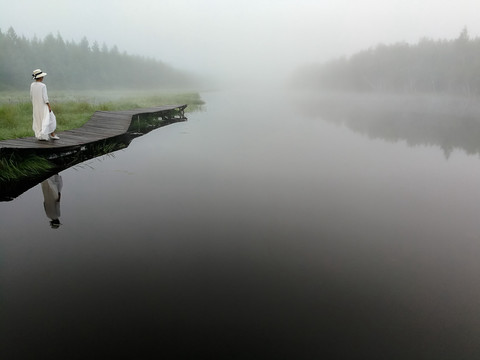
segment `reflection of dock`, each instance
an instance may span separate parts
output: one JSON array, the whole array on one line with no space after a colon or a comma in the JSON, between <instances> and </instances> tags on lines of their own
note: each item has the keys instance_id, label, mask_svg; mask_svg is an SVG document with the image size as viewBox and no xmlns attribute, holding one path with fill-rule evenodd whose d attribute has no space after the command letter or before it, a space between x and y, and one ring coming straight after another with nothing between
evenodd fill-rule
<instances>
[{"instance_id":1,"label":"reflection of dock","mask_svg":"<svg viewBox=\"0 0 480 360\"><path fill-rule=\"evenodd\" d=\"M57 157L64 153L70 153L78 150L87 145L121 136L128 132L135 132L146 133L145 129L140 131L133 129L137 120L146 118L153 119L159 123L156 127L179 121L185 120L184 111L187 105L169 105L159 107L145 108L123 111L96 111L89 121L79 128L58 133L60 140L48 141L39 141L35 137L31 137L0 141L0 155L15 153L25 154L28 153L33 153L49 158L50 156Z\"/></svg>"}]
</instances>

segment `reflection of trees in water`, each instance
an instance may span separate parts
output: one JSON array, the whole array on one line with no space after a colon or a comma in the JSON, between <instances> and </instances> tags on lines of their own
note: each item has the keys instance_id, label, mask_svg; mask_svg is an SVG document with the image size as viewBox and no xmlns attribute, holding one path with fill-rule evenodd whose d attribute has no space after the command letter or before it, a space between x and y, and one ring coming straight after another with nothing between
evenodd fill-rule
<instances>
[{"instance_id":1,"label":"reflection of trees in water","mask_svg":"<svg viewBox=\"0 0 480 360\"><path fill-rule=\"evenodd\" d=\"M342 124L356 132L372 138L380 138L390 142L404 141L411 146L421 145L440 146L447 159L455 148L464 150L467 154L480 154L480 106L475 99L433 96L369 95L324 94L302 103L302 109L312 116L319 116L324 120Z\"/></svg>"}]
</instances>

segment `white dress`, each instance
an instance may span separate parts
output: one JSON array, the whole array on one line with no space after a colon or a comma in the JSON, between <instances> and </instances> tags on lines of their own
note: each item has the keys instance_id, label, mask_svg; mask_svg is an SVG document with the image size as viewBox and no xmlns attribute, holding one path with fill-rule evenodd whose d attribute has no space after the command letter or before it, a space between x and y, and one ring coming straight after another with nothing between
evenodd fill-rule
<instances>
[{"instance_id":1,"label":"white dress","mask_svg":"<svg viewBox=\"0 0 480 360\"><path fill-rule=\"evenodd\" d=\"M33 109L33 123L32 127L34 132L37 139L48 139L48 134L42 134L42 122L49 122L49 109L47 103L49 102L48 98L46 85L44 83L35 81L31 85L30 92L30 96L32 101Z\"/></svg>"}]
</instances>

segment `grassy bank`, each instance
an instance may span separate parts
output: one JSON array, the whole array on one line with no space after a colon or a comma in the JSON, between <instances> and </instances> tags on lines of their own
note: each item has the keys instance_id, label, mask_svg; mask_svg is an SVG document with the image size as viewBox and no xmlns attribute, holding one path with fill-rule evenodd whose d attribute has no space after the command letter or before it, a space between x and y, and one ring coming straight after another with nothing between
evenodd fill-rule
<instances>
[{"instance_id":1,"label":"grassy bank","mask_svg":"<svg viewBox=\"0 0 480 360\"><path fill-rule=\"evenodd\" d=\"M187 112L197 110L203 103L198 93L167 93L143 92L130 93L109 91L111 92L69 92L49 93L50 102L57 119L57 131L63 131L79 127L89 120L96 110L113 111L174 104L188 104ZM32 123L32 106L27 93L0 93L0 140L10 139L33 136Z\"/></svg>"}]
</instances>

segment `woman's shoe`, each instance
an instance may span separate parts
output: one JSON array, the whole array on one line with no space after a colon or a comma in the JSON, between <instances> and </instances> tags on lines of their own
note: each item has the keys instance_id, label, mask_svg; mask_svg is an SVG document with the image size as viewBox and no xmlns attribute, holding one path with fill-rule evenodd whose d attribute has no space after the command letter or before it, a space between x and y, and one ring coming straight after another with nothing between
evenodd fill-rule
<instances>
[{"instance_id":1,"label":"woman's shoe","mask_svg":"<svg viewBox=\"0 0 480 360\"><path fill-rule=\"evenodd\" d=\"M44 135L42 134L38 136L37 139L37 140L42 141L49 141L50 139L50 135Z\"/></svg>"},{"instance_id":2,"label":"woman's shoe","mask_svg":"<svg viewBox=\"0 0 480 360\"><path fill-rule=\"evenodd\" d=\"M57 135L51 136L53 135L50 135L50 139L55 140L59 140L60 139Z\"/></svg>"}]
</instances>

